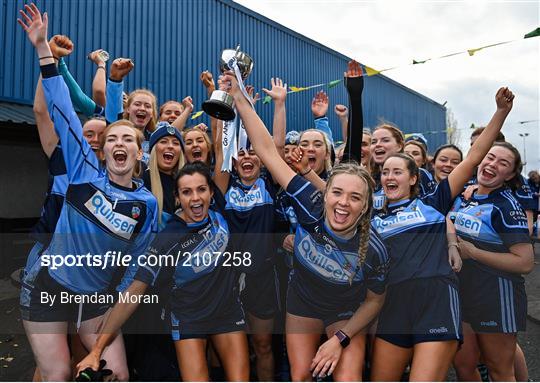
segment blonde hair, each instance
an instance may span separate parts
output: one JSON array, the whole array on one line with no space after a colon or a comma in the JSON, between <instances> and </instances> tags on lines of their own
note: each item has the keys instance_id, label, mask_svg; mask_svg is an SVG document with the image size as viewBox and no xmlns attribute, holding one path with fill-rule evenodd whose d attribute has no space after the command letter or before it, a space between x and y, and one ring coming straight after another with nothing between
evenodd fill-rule
<instances>
[{"instance_id":1,"label":"blonde hair","mask_svg":"<svg viewBox=\"0 0 540 383\"><path fill-rule=\"evenodd\" d=\"M100 148L102 152L106 142L106 138L108 134L111 129L117 126L125 126L131 128L135 132L136 142L139 150L142 150L142 145L144 141L144 136L142 132L138 129L135 126L131 121L124 119L115 122L107 126L103 131L100 138ZM138 160L133 171L132 177L136 178L141 176L142 170L142 166ZM104 155L102 161L105 162Z\"/></svg>"},{"instance_id":2,"label":"blonde hair","mask_svg":"<svg viewBox=\"0 0 540 383\"><path fill-rule=\"evenodd\" d=\"M184 106L179 102L175 100L170 100L168 101L167 101L160 106L158 113L158 118L160 117L163 112L166 106L170 104L175 104L179 105L182 113L184 110Z\"/></svg>"},{"instance_id":3,"label":"blonde hair","mask_svg":"<svg viewBox=\"0 0 540 383\"><path fill-rule=\"evenodd\" d=\"M158 115L157 112L157 100L155 95L150 90L144 89L136 89L130 93L127 100L125 109L123 113L123 118L127 120L129 119L129 114L127 111L133 102L136 95L141 94L149 96L151 98L152 110L152 117L148 123L145 128L149 132L154 132L157 122Z\"/></svg>"},{"instance_id":4,"label":"blonde hair","mask_svg":"<svg viewBox=\"0 0 540 383\"><path fill-rule=\"evenodd\" d=\"M163 190L162 186L157 157L157 145L154 145L151 150L148 165L148 171L150 176L151 190L157 201L158 205L158 219L160 225L161 223L161 217L163 209ZM175 177L185 164L185 160L184 155L182 150L180 150L180 155L178 160L176 169L174 169L173 173L173 177Z\"/></svg>"},{"instance_id":5,"label":"blonde hair","mask_svg":"<svg viewBox=\"0 0 540 383\"><path fill-rule=\"evenodd\" d=\"M331 161L331 145L326 134L322 131L317 129L308 129L303 131L300 133L299 142L299 146L301 142L303 135L308 132L314 132L318 133L323 137L323 141L325 145L326 149L326 156L324 164L325 169L327 172L331 170L332 166Z\"/></svg>"},{"instance_id":6,"label":"blonde hair","mask_svg":"<svg viewBox=\"0 0 540 383\"><path fill-rule=\"evenodd\" d=\"M212 143L207 133L198 128L194 127L190 127L185 129L181 133L184 140L184 146L186 139L186 135L191 132L198 132L202 134L203 138L206 143L208 147L208 155L206 163L206 165L210 166L212 162L212 159L214 155L214 152ZM216 143L219 144L221 143Z\"/></svg>"},{"instance_id":7,"label":"blonde hair","mask_svg":"<svg viewBox=\"0 0 540 383\"><path fill-rule=\"evenodd\" d=\"M333 167L327 182L325 193L326 194L330 187L334 178L339 175L344 174L354 175L360 178L365 183L367 192L366 201L365 200L366 206L364 213L359 216L357 222L357 228L360 232L360 237L359 246L357 254L357 268L351 274L349 281L351 285L355 275L365 262L369 246L371 223L371 218L373 203L373 191L375 187L375 183L367 170L356 162L350 161L349 162L341 163Z\"/></svg>"}]
</instances>

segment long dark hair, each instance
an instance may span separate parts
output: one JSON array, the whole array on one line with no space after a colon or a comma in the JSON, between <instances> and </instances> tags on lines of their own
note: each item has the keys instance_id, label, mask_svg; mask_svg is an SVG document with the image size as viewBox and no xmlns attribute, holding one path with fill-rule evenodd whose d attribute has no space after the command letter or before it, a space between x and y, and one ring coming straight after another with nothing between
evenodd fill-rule
<instances>
[{"instance_id":1,"label":"long dark hair","mask_svg":"<svg viewBox=\"0 0 540 383\"><path fill-rule=\"evenodd\" d=\"M507 142L495 142L492 146L499 146L508 149L513 154L514 158L513 169L514 175L511 180L505 181L505 185L509 187L514 191L518 189L522 186L521 175L522 170L523 166L520 153L511 143Z\"/></svg>"},{"instance_id":2,"label":"long dark hair","mask_svg":"<svg viewBox=\"0 0 540 383\"><path fill-rule=\"evenodd\" d=\"M438 156L442 150L447 149L452 149L458 152L460 156L460 163L463 159L463 154L459 147L453 144L445 144L440 146L439 146L435 152L433 158L433 162L435 162Z\"/></svg>"},{"instance_id":3,"label":"long dark hair","mask_svg":"<svg viewBox=\"0 0 540 383\"><path fill-rule=\"evenodd\" d=\"M216 188L212 178L211 172L209 167L204 162L200 161L195 161L195 162L187 164L180 170L175 178L175 188L174 192L175 196L178 196L178 184L180 179L184 176L188 175L201 174L206 180L212 193Z\"/></svg>"},{"instance_id":4,"label":"long dark hair","mask_svg":"<svg viewBox=\"0 0 540 383\"><path fill-rule=\"evenodd\" d=\"M401 153L397 153L389 156L385 161L385 163L392 158L399 158L405 161L406 165L408 171L410 176L416 176L416 180L415 184L410 186L410 199L413 199L417 197L419 193L419 188L420 178L419 169L414 159L408 155ZM387 211L388 203L388 199L385 200L383 211ZM383 166L384 169L384 163Z\"/></svg>"}]
</instances>

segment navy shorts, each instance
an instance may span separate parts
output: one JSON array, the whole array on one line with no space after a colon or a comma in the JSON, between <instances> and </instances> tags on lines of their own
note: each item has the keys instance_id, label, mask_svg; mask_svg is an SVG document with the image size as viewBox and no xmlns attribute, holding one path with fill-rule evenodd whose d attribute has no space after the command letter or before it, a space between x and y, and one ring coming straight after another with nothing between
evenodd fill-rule
<instances>
[{"instance_id":1,"label":"navy shorts","mask_svg":"<svg viewBox=\"0 0 540 383\"><path fill-rule=\"evenodd\" d=\"M462 335L459 297L456 281L449 277L434 277L408 280L388 287L384 305L379 315L377 331L376 336L400 347L410 348L416 344L423 342L457 340L462 341Z\"/></svg>"},{"instance_id":2,"label":"navy shorts","mask_svg":"<svg viewBox=\"0 0 540 383\"><path fill-rule=\"evenodd\" d=\"M355 303L351 303L348 305L343 305L337 306L330 310L308 302L301 296L296 289L294 284L289 284L287 292L287 313L298 316L322 320L325 328L334 323L341 321L350 319L354 314L362 302L360 300Z\"/></svg>"},{"instance_id":3,"label":"navy shorts","mask_svg":"<svg viewBox=\"0 0 540 383\"><path fill-rule=\"evenodd\" d=\"M275 265L271 265L269 268L262 272L255 274L245 274L244 287L240 293L240 297L243 306L246 312L260 319L272 319L280 311L279 286L279 281ZM242 284L242 279L239 283Z\"/></svg>"},{"instance_id":4,"label":"navy shorts","mask_svg":"<svg viewBox=\"0 0 540 383\"><path fill-rule=\"evenodd\" d=\"M179 311L175 314L174 309L171 313L171 333L173 341L189 339L206 339L211 335L227 333L246 330L246 325L244 313L240 302L221 316L212 318L205 320L200 320L196 321L179 319L181 318Z\"/></svg>"},{"instance_id":5,"label":"navy shorts","mask_svg":"<svg viewBox=\"0 0 540 383\"><path fill-rule=\"evenodd\" d=\"M524 283L515 281L495 275L475 267L464 267L460 274L460 294L462 301L464 322L469 323L475 332L482 333L515 333L526 330L527 300Z\"/></svg>"},{"instance_id":6,"label":"navy shorts","mask_svg":"<svg viewBox=\"0 0 540 383\"><path fill-rule=\"evenodd\" d=\"M46 267L35 267L24 271L21 288L20 301L20 306L22 319L29 321L42 322L72 322L79 323L102 315L115 303L110 301L114 295L107 292L93 295L95 301L90 302L78 303L77 300L84 297L84 295L70 291L61 285L51 277ZM54 296L54 301L50 300Z\"/></svg>"}]
</instances>

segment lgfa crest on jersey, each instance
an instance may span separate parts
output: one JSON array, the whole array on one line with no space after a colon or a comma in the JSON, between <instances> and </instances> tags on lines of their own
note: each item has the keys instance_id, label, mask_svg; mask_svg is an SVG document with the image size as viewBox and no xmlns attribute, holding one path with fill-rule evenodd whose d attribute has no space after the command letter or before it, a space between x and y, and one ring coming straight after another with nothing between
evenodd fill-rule
<instances>
[{"instance_id":1,"label":"lgfa crest on jersey","mask_svg":"<svg viewBox=\"0 0 540 383\"><path fill-rule=\"evenodd\" d=\"M132 213L131 211L132 218L137 219L140 215L141 211L139 207L135 206L132 207Z\"/></svg>"}]
</instances>

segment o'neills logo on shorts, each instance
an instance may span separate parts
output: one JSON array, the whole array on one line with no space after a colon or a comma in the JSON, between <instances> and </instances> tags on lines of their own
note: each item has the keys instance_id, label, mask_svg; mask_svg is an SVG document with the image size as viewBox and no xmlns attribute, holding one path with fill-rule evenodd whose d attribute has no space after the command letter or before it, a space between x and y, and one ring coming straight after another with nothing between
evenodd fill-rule
<instances>
[{"instance_id":1,"label":"o'neills logo on shorts","mask_svg":"<svg viewBox=\"0 0 540 383\"><path fill-rule=\"evenodd\" d=\"M411 211L399 212L395 215L389 217L385 219L381 219L380 217L375 217L374 224L376 229L379 234L383 234L392 230L410 226L417 224L427 222L423 214L420 210Z\"/></svg>"},{"instance_id":2,"label":"o'neills logo on shorts","mask_svg":"<svg viewBox=\"0 0 540 383\"><path fill-rule=\"evenodd\" d=\"M482 222L481 220L473 216L466 214L458 213L454 223L457 230L471 235L478 236L480 233Z\"/></svg>"},{"instance_id":3,"label":"o'neills logo on shorts","mask_svg":"<svg viewBox=\"0 0 540 383\"><path fill-rule=\"evenodd\" d=\"M486 321L488 322L484 321L480 322L480 325L486 327L496 327L498 325L496 321L490 320L492 321Z\"/></svg>"},{"instance_id":4,"label":"o'neills logo on shorts","mask_svg":"<svg viewBox=\"0 0 540 383\"><path fill-rule=\"evenodd\" d=\"M106 227L115 234L120 236L126 239L130 239L134 231L137 221L132 218L113 211L113 206L99 190L85 203L85 207Z\"/></svg>"}]
</instances>

